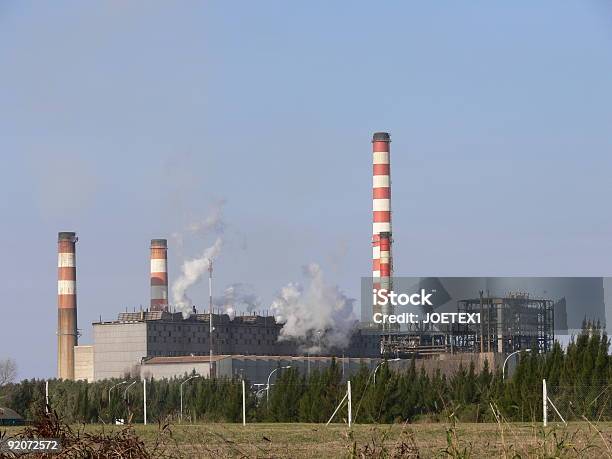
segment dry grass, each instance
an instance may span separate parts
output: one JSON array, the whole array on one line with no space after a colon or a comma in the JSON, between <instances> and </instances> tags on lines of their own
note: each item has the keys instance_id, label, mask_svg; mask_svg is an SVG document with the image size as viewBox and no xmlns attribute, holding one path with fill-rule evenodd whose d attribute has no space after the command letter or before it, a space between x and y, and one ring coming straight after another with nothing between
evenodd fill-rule
<instances>
[{"instance_id":1,"label":"dry grass","mask_svg":"<svg viewBox=\"0 0 612 459\"><path fill-rule=\"evenodd\" d=\"M358 425L349 431L346 425L292 424L251 424L244 427L239 424L138 425L131 427L94 425L80 426L59 426L48 423L29 432L16 428L7 429L6 435L24 434L28 436L47 435L63 438L70 446L62 457L228 457L291 458L336 458L340 457L377 458L455 457L460 458L501 457L513 458L518 457L612 457L610 450L612 443L612 423L592 424L585 422L551 426L544 431L540 425L515 423L477 424L434 424Z\"/></svg>"}]
</instances>

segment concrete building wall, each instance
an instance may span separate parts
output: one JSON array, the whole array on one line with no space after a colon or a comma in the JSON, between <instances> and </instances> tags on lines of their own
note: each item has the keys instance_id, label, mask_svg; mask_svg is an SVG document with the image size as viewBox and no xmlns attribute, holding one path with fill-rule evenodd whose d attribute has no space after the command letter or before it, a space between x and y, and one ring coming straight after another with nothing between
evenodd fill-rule
<instances>
[{"instance_id":1,"label":"concrete building wall","mask_svg":"<svg viewBox=\"0 0 612 459\"><path fill-rule=\"evenodd\" d=\"M101 324L132 324L138 322L147 323L148 356L208 355L210 344L208 314L197 313L184 320L180 313L142 311L130 313L120 313L118 322L105 322ZM213 315L214 328L212 346L214 355L293 355L297 356L306 354L300 349L301 343L294 341L278 341L282 325L271 316L239 316L231 318L227 314ZM333 349L325 354L340 357L378 357L380 353L379 337L357 330L351 336L350 343L346 349ZM312 346L312 343L302 343L306 346Z\"/></svg>"},{"instance_id":2,"label":"concrete building wall","mask_svg":"<svg viewBox=\"0 0 612 459\"><path fill-rule=\"evenodd\" d=\"M215 328L213 335L213 351L216 355L225 354L295 354L295 343L277 342L280 326L275 324L256 324L252 325L230 322L220 317L215 317L219 322L212 321ZM176 322L164 321L149 321L147 324L149 356L209 355L210 342L208 321L180 321Z\"/></svg>"},{"instance_id":3,"label":"concrete building wall","mask_svg":"<svg viewBox=\"0 0 612 459\"><path fill-rule=\"evenodd\" d=\"M330 366L333 358L329 357L302 357L280 356L232 356L217 362L217 374L221 377L246 379L252 384L266 384L270 372L277 368L288 366L295 368L304 376L317 370L322 370ZM344 375L345 380L358 371L364 365L373 370L381 360L369 358L335 358L336 362ZM279 369L271 377L272 384L283 369Z\"/></svg>"},{"instance_id":4,"label":"concrete building wall","mask_svg":"<svg viewBox=\"0 0 612 459\"><path fill-rule=\"evenodd\" d=\"M210 347L208 314L201 314L184 321L181 316L163 312L140 312L136 313L121 313L118 321L93 323L94 347L93 356L94 380L109 378L121 378L130 373L139 374L138 366L143 358L189 356L208 356ZM294 341L278 341L282 325L275 322L274 317L248 316L238 317L231 319L226 315L218 315L213 317L214 330L212 344L214 355L305 356L298 343ZM333 349L326 355L334 355L338 357L375 358L380 355L379 336L357 332L352 335L348 349Z\"/></svg>"},{"instance_id":5,"label":"concrete building wall","mask_svg":"<svg viewBox=\"0 0 612 459\"><path fill-rule=\"evenodd\" d=\"M122 378L128 375L139 375L139 365L143 357L147 357L147 322L138 322L136 323L94 323L93 328L94 350L94 381L110 378Z\"/></svg>"},{"instance_id":6,"label":"concrete building wall","mask_svg":"<svg viewBox=\"0 0 612 459\"><path fill-rule=\"evenodd\" d=\"M93 357L94 348L92 345L82 346L84 345L74 347L74 358L75 362L74 375L75 380L84 380L91 383L94 379L94 355Z\"/></svg>"},{"instance_id":7,"label":"concrete building wall","mask_svg":"<svg viewBox=\"0 0 612 459\"><path fill-rule=\"evenodd\" d=\"M489 370L492 371L496 368L500 368L506 355L492 352L486 352L484 353L461 353L449 354L451 353L440 354L434 357L426 359L416 359L415 364L418 373L422 368L431 376L438 370L444 375L449 376L455 373L462 367L467 370L473 361L477 374L484 368L485 360L488 364ZM411 359L405 359L397 362L389 361L389 364L394 370L407 371L410 367L411 363ZM505 371L509 371L508 366Z\"/></svg>"},{"instance_id":8,"label":"concrete building wall","mask_svg":"<svg viewBox=\"0 0 612 459\"><path fill-rule=\"evenodd\" d=\"M306 375L317 370L321 371L330 366L334 358L329 357L306 357L225 355L213 357L218 378L239 379L246 379L251 384L266 384L270 374L274 369L279 369L272 374L269 382L273 383L285 367L289 366L298 370L301 374ZM195 356L191 358L185 357L154 358L144 361L140 368L141 377L160 379L180 378L190 374L194 371L204 377L210 377L210 365L206 356ZM360 370L362 364L372 371L380 363L381 359L359 358L337 358L336 362L345 380Z\"/></svg>"},{"instance_id":9,"label":"concrete building wall","mask_svg":"<svg viewBox=\"0 0 612 459\"><path fill-rule=\"evenodd\" d=\"M141 378L167 379L171 379L175 377L183 377L186 375L190 375L194 372L206 378L210 377L210 364L207 362L187 362L185 363L175 363L143 364L140 368L140 374Z\"/></svg>"}]
</instances>

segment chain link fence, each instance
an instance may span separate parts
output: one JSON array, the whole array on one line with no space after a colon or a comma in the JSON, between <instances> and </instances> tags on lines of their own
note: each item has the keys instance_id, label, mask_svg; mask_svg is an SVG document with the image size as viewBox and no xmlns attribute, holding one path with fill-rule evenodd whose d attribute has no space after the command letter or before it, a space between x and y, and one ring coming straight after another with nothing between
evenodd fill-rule
<instances>
[{"instance_id":1,"label":"chain link fence","mask_svg":"<svg viewBox=\"0 0 612 459\"><path fill-rule=\"evenodd\" d=\"M587 385L548 385L547 389L550 402L548 409L548 417L550 421L559 420L559 414L566 421L583 421L587 420L593 422L612 421L612 385L605 381L591 383Z\"/></svg>"}]
</instances>

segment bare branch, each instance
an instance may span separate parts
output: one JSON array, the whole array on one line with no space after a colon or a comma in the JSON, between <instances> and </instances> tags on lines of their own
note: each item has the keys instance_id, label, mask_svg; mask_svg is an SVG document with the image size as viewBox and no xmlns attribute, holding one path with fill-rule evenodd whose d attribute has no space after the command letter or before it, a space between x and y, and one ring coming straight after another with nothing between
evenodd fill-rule
<instances>
[{"instance_id":1,"label":"bare branch","mask_svg":"<svg viewBox=\"0 0 612 459\"><path fill-rule=\"evenodd\" d=\"M4 385L8 384L12 382L16 379L17 375L17 365L15 361L9 358L9 359L0 360L0 387Z\"/></svg>"}]
</instances>

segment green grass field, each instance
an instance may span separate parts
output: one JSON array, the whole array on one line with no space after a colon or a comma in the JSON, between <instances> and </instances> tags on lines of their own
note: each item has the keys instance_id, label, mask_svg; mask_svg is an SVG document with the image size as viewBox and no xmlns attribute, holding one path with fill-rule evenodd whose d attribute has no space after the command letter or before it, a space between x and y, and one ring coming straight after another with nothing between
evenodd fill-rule
<instances>
[{"instance_id":1,"label":"green grass field","mask_svg":"<svg viewBox=\"0 0 612 459\"><path fill-rule=\"evenodd\" d=\"M455 428L441 423L398 425L356 425L350 431L346 425L292 424L251 424L244 427L239 424L188 424L171 426L171 435L164 435L164 452L179 457L227 457L300 458L375 457L477 457L597 457L612 457L612 423L600 423L596 425L582 423L572 423L568 426L554 425L543 431L541 425L521 424L457 424ZM135 432L148 444L153 444L160 430L157 425L135 425ZM112 426L90 425L72 427L92 433L103 431L118 431L122 427ZM15 434L19 428L6 429L9 435Z\"/></svg>"}]
</instances>

